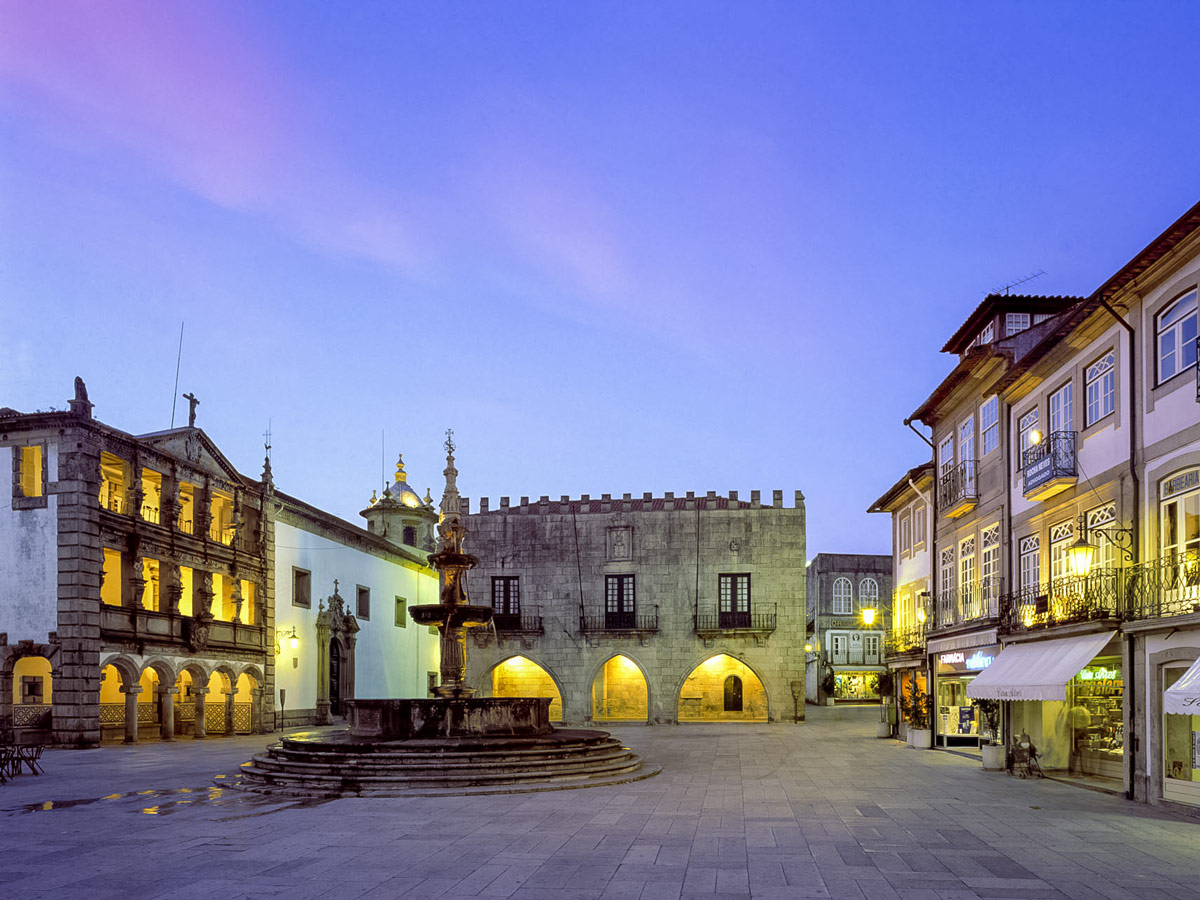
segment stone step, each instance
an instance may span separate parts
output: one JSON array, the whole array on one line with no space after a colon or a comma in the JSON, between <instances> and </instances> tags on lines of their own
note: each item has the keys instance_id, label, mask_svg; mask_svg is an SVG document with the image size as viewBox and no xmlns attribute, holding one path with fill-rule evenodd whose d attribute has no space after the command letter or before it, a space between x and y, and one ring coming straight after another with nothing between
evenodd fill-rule
<instances>
[{"instance_id":1,"label":"stone step","mask_svg":"<svg viewBox=\"0 0 1200 900\"><path fill-rule=\"evenodd\" d=\"M526 762L530 764L551 763L556 760L577 758L583 755L621 752L626 750L619 741L609 740L580 747L527 750L432 754L427 752L399 751L356 754L341 752L294 749L277 745L268 748L268 754L274 759L332 765L383 765L388 766L414 764L427 766L432 758L444 765L475 765L480 766Z\"/></svg>"},{"instance_id":2,"label":"stone step","mask_svg":"<svg viewBox=\"0 0 1200 900\"><path fill-rule=\"evenodd\" d=\"M526 771L555 770L564 767L577 766L586 762L597 764L628 757L630 751L618 745L581 754L566 755L552 758L496 757L468 761L412 756L401 759L382 760L371 757L365 758L348 757L336 760L317 759L298 755L259 754L253 758L257 767L277 771L331 771L352 772L357 774L388 773L402 774L426 771L461 772L484 770Z\"/></svg>"}]
</instances>

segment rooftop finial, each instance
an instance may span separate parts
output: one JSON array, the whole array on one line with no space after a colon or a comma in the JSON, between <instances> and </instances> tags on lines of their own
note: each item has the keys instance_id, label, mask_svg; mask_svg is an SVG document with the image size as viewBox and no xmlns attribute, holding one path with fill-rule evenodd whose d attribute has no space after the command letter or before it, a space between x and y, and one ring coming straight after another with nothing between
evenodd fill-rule
<instances>
[{"instance_id":1,"label":"rooftop finial","mask_svg":"<svg viewBox=\"0 0 1200 900\"><path fill-rule=\"evenodd\" d=\"M448 457L452 459L456 446L453 440L453 429L446 429L446 440L444 446L447 452Z\"/></svg>"},{"instance_id":2,"label":"rooftop finial","mask_svg":"<svg viewBox=\"0 0 1200 900\"><path fill-rule=\"evenodd\" d=\"M369 501L369 506L374 506L378 501L376 490L372 490L372 495Z\"/></svg>"},{"instance_id":3,"label":"rooftop finial","mask_svg":"<svg viewBox=\"0 0 1200 900\"><path fill-rule=\"evenodd\" d=\"M402 454L398 454L397 464L396 462L395 480L399 483L406 483L406 474L402 456Z\"/></svg>"}]
</instances>

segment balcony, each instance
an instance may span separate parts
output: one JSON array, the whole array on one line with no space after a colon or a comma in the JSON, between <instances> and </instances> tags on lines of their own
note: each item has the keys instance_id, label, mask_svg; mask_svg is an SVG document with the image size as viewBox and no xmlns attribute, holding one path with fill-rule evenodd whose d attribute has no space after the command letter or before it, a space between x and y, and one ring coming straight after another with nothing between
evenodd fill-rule
<instances>
[{"instance_id":1,"label":"balcony","mask_svg":"<svg viewBox=\"0 0 1200 900\"><path fill-rule=\"evenodd\" d=\"M492 621L497 632L517 634L545 634L541 616L522 613L494 613Z\"/></svg>"},{"instance_id":2,"label":"balcony","mask_svg":"<svg viewBox=\"0 0 1200 900\"><path fill-rule=\"evenodd\" d=\"M651 612L607 612L596 615L581 613L580 620L580 632L585 633L611 633L615 632L638 633L650 633L659 631L657 604Z\"/></svg>"},{"instance_id":3,"label":"balcony","mask_svg":"<svg viewBox=\"0 0 1200 900\"><path fill-rule=\"evenodd\" d=\"M149 610L139 607L110 606L101 604L100 626L102 639L115 642L150 641L158 644L186 646L194 619L189 616ZM265 652L265 629L261 626L215 620L209 620L208 648Z\"/></svg>"},{"instance_id":4,"label":"balcony","mask_svg":"<svg viewBox=\"0 0 1200 900\"><path fill-rule=\"evenodd\" d=\"M973 460L966 460L944 472L938 481L938 504L942 514L950 518L958 518L972 511L978 504L977 462Z\"/></svg>"},{"instance_id":5,"label":"balcony","mask_svg":"<svg viewBox=\"0 0 1200 900\"><path fill-rule=\"evenodd\" d=\"M1045 500L1075 485L1077 481L1076 450L1076 433L1072 431L1055 431L1039 443L1024 450L1022 456L1023 484L1023 494L1026 499L1037 501Z\"/></svg>"},{"instance_id":6,"label":"balcony","mask_svg":"<svg viewBox=\"0 0 1200 900\"><path fill-rule=\"evenodd\" d=\"M777 623L777 612L774 603L769 611L750 610L742 612L729 611L713 613L697 614L694 618L694 632L702 638L711 638L722 634L767 635L775 631Z\"/></svg>"},{"instance_id":7,"label":"balcony","mask_svg":"<svg viewBox=\"0 0 1200 900\"><path fill-rule=\"evenodd\" d=\"M1174 554L1124 570L1125 617L1132 620L1173 617L1200 614L1200 551L1193 550Z\"/></svg>"},{"instance_id":8,"label":"balcony","mask_svg":"<svg viewBox=\"0 0 1200 900\"><path fill-rule=\"evenodd\" d=\"M884 648L885 658L892 658L916 654L920 656L924 652L926 633L924 626L911 626L913 627L891 630L885 637Z\"/></svg>"},{"instance_id":9,"label":"balcony","mask_svg":"<svg viewBox=\"0 0 1200 900\"><path fill-rule=\"evenodd\" d=\"M1068 624L1121 618L1130 570L1112 569L1096 569L1085 577L1062 577L1041 585L1024 588L1005 597L1002 606L1000 629L1005 633L1017 633Z\"/></svg>"},{"instance_id":10,"label":"balcony","mask_svg":"<svg viewBox=\"0 0 1200 900\"><path fill-rule=\"evenodd\" d=\"M944 590L936 596L936 628L941 629L985 621L997 618L1000 613L1000 599L1003 592L1003 578L996 577Z\"/></svg>"}]
</instances>

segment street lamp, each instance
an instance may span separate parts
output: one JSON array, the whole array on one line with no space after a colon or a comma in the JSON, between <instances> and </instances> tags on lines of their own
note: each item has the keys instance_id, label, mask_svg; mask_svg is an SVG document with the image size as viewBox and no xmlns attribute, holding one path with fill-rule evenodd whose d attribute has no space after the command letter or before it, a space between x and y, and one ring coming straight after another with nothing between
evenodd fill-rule
<instances>
[{"instance_id":1,"label":"street lamp","mask_svg":"<svg viewBox=\"0 0 1200 900\"><path fill-rule=\"evenodd\" d=\"M280 641L281 636L287 640L289 648L293 650L298 648L299 642L299 638L294 625L290 632L281 634L276 631L275 640L275 653L278 657L282 652Z\"/></svg>"},{"instance_id":2,"label":"street lamp","mask_svg":"<svg viewBox=\"0 0 1200 900\"><path fill-rule=\"evenodd\" d=\"M1088 528L1085 515L1079 515L1079 537L1068 549L1068 561L1071 571L1076 577L1085 578L1089 575L1099 546L1088 540ZM1114 545L1123 552L1128 562L1132 563L1134 559L1132 550L1133 536L1133 529L1110 528L1106 527L1094 529L1094 534Z\"/></svg>"}]
</instances>

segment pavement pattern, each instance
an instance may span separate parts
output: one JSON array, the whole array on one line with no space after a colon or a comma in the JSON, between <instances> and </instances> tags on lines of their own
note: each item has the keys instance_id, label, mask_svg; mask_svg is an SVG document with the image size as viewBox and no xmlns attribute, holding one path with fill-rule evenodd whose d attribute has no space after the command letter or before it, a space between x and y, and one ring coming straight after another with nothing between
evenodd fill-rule
<instances>
[{"instance_id":1,"label":"pavement pattern","mask_svg":"<svg viewBox=\"0 0 1200 900\"><path fill-rule=\"evenodd\" d=\"M23 775L0 787L0 898L218 900L246 898L512 898L516 900L792 900L972 900L986 898L1101 900L1200 900L1200 822L1081 787L983 772L978 762L944 752L910 750L898 742L874 738L877 710L810 708L808 724L639 726L613 728L614 733L664 772L648 781L589 790L471 797L289 801L243 794L213 784L213 775L232 773L265 743L261 736L46 752L44 776Z\"/></svg>"}]
</instances>

